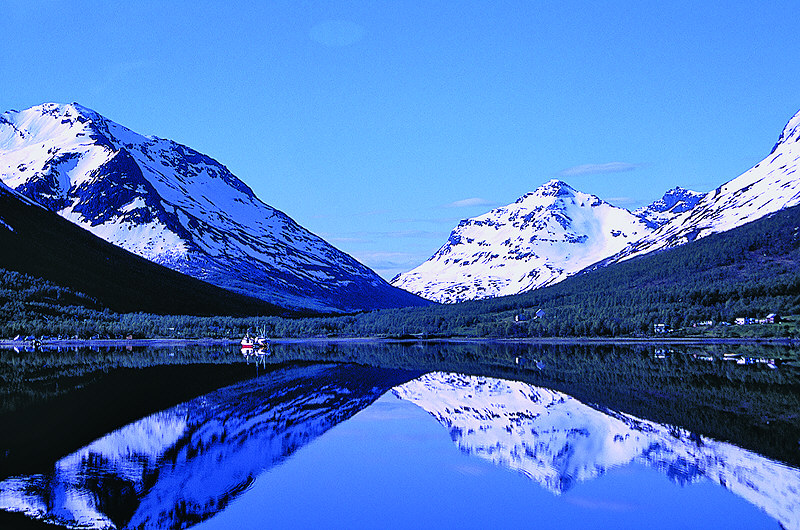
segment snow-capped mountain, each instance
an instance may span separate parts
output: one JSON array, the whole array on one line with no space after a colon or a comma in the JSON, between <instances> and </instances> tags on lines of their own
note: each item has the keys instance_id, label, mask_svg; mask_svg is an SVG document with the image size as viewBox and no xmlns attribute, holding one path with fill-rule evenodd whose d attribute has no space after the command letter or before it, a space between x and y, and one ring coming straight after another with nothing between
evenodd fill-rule
<instances>
[{"instance_id":1,"label":"snow-capped mountain","mask_svg":"<svg viewBox=\"0 0 800 530\"><path fill-rule=\"evenodd\" d=\"M769 155L748 171L703 196L693 208L677 215L652 233L633 243L617 255L602 264L605 265L654 251L671 248L711 234L729 230L779 210L800 204L800 174L796 174L800 157L800 115L799 111L787 124Z\"/></svg>"},{"instance_id":2,"label":"snow-capped mountain","mask_svg":"<svg viewBox=\"0 0 800 530\"><path fill-rule=\"evenodd\" d=\"M711 234L732 229L782 209L800 204L800 176L796 173L800 154L800 111L787 124L768 157L748 171L711 192L701 193L676 187L650 205L631 212L608 204L594 196L575 191L561 181L553 180L510 205L462 222L453 230L447 243L422 265L391 280L392 284L429 299L445 303L515 294L553 284L588 267L601 267L639 255L680 245Z\"/></svg>"},{"instance_id":3,"label":"snow-capped mountain","mask_svg":"<svg viewBox=\"0 0 800 530\"><path fill-rule=\"evenodd\" d=\"M416 404L428 412L449 430L452 439L462 451L519 472L555 494L562 494L578 483L599 477L609 469L637 462L651 466L681 485L707 480L721 485L777 519L786 528L800 528L800 470L766 458L733 445L690 433L674 426L663 425L616 412L597 410L563 393L514 381L438 372L430 373L392 390L396 396Z\"/></svg>"},{"instance_id":4,"label":"snow-capped mountain","mask_svg":"<svg viewBox=\"0 0 800 530\"><path fill-rule=\"evenodd\" d=\"M261 201L250 188L216 160L171 140L142 136L76 103L66 105L49 103L21 111L10 111L0 115L0 181L103 239L150 260L211 283L287 307L328 311L418 305L422 300L390 286L374 272L295 223L291 218Z\"/></svg>"},{"instance_id":5,"label":"snow-capped mountain","mask_svg":"<svg viewBox=\"0 0 800 530\"><path fill-rule=\"evenodd\" d=\"M49 473L10 477L0 482L0 509L24 513L31 517L73 528L136 528L145 529L186 528L205 520L222 510L263 472L279 464L299 449L370 404L393 386L409 380L398 371L367 368L354 365L318 365L283 369L272 374L227 387L146 417L102 437L83 448L57 461Z\"/></svg>"},{"instance_id":6,"label":"snow-capped mountain","mask_svg":"<svg viewBox=\"0 0 800 530\"><path fill-rule=\"evenodd\" d=\"M652 231L653 223L622 208L615 207L595 196L577 191L562 181L552 180L530 193L525 195L512 204L498 208L478 217L462 221L452 232L447 242L427 261L415 269L397 276L390 282L394 285L432 300L445 303L515 294L555 283L606 257L613 255Z\"/></svg>"},{"instance_id":7,"label":"snow-capped mountain","mask_svg":"<svg viewBox=\"0 0 800 530\"><path fill-rule=\"evenodd\" d=\"M665 224L674 218L679 214L693 209L705 194L689 190L679 187L675 187L665 193L663 197L647 206L638 209L633 211L634 214L647 220L654 229Z\"/></svg>"}]
</instances>

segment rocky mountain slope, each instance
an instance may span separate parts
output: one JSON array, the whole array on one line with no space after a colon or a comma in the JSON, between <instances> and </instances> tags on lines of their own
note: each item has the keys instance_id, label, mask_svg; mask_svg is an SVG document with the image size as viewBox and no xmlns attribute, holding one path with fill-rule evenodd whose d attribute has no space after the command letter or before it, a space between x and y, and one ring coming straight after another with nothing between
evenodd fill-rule
<instances>
[{"instance_id":1,"label":"rocky mountain slope","mask_svg":"<svg viewBox=\"0 0 800 530\"><path fill-rule=\"evenodd\" d=\"M666 224L673 219L679 214L693 209L705 194L689 190L679 187L675 187L665 193L663 197L647 206L634 210L633 213L649 222L653 228L657 228Z\"/></svg>"},{"instance_id":2,"label":"rocky mountain slope","mask_svg":"<svg viewBox=\"0 0 800 530\"><path fill-rule=\"evenodd\" d=\"M714 233L726 231L774 212L800 204L800 176L797 172L800 155L800 111L787 124L769 155L748 171L703 196L694 207L681 213L671 220L603 263L605 265L647 253L677 246Z\"/></svg>"},{"instance_id":3,"label":"rocky mountain slope","mask_svg":"<svg viewBox=\"0 0 800 530\"><path fill-rule=\"evenodd\" d=\"M13 189L107 241L147 259L218 286L269 301L282 307L329 311L342 311L423 304L421 299L388 285L377 274L294 222L291 218L261 201L248 186L216 160L171 140L142 136L76 103L67 105L48 103L22 111L10 111L0 115L0 180Z\"/></svg>"},{"instance_id":4,"label":"rocky mountain slope","mask_svg":"<svg viewBox=\"0 0 800 530\"><path fill-rule=\"evenodd\" d=\"M81 298L69 298L65 293L70 289L86 295L91 308L106 308L120 312L143 312L165 314L217 315L266 315L287 313L283 309L259 299L232 292L175 271L147 260L105 241L12 190L0 182L0 258L0 268L21 272L44 279L66 288L52 303L56 306L72 307ZM39 302L36 307L52 317L55 308ZM14 318L20 317L21 308L15 306L7 317Z\"/></svg>"}]
</instances>

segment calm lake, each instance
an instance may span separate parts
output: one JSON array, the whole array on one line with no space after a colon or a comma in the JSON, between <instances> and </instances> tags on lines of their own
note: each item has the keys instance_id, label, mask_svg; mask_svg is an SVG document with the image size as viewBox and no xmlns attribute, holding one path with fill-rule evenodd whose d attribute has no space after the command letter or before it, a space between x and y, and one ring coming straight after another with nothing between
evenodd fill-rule
<instances>
[{"instance_id":1,"label":"calm lake","mask_svg":"<svg viewBox=\"0 0 800 530\"><path fill-rule=\"evenodd\" d=\"M3 407L0 413L0 527L37 527L44 522L73 528L483 528L494 526L605 528L800 528L800 382L796 350L790 347L733 345L706 346L446 343L377 344L276 343L269 355L247 356L229 346L53 349L35 352L0 350Z\"/></svg>"}]
</instances>

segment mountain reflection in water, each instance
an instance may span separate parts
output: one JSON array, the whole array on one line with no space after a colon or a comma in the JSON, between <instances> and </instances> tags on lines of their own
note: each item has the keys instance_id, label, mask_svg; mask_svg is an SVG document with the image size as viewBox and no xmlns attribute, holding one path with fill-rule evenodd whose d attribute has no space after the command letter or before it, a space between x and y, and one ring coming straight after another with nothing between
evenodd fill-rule
<instances>
[{"instance_id":1,"label":"mountain reflection in water","mask_svg":"<svg viewBox=\"0 0 800 530\"><path fill-rule=\"evenodd\" d=\"M268 375L224 388L144 418L109 434L56 462L49 474L12 477L0 482L0 509L25 513L32 517L61 525L86 528L184 528L211 517L247 488L261 472L278 464L301 447L370 404L391 388L413 377L412 373L347 365L316 365L282 369Z\"/></svg>"},{"instance_id":2,"label":"mountain reflection in water","mask_svg":"<svg viewBox=\"0 0 800 530\"><path fill-rule=\"evenodd\" d=\"M394 394L423 408L449 430L451 437L461 450L522 473L555 494L563 494L576 483L598 477L610 469L636 462L656 468L681 485L706 479L716 482L764 511L787 528L800 528L800 471L733 445L690 433L678 427L662 425L625 414L595 409L563 393L514 381L449 373L433 372L395 388Z\"/></svg>"},{"instance_id":3,"label":"mountain reflection in water","mask_svg":"<svg viewBox=\"0 0 800 530\"><path fill-rule=\"evenodd\" d=\"M257 477L339 423L345 421L388 392L422 408L447 428L453 440L463 452L518 471L557 496L565 493L580 482L597 478L611 469L634 463L653 467L681 485L707 480L721 485L771 516L786 528L800 529L800 471L736 446L662 424L587 405L566 394L521 382L488 377L432 372L410 381L420 373L335 364L278 368L264 376L232 385L151 415L108 434L55 462L48 473L12 476L0 482L0 510L22 512L34 518L66 526L90 528L186 528L212 517L249 489ZM425 460L434 474L440 454ZM335 461L341 455L332 449L321 461ZM398 492L381 490L381 497L391 497ZM314 466L314 475L324 475L327 470ZM453 447L444 439L441 444L449 450ZM254 500L246 494L239 501Z\"/></svg>"}]
</instances>

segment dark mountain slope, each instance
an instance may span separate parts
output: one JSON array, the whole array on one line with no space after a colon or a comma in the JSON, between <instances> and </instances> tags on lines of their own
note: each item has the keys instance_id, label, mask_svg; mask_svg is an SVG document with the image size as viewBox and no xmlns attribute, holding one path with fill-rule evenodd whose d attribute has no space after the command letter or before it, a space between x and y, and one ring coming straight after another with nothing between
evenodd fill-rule
<instances>
[{"instance_id":1,"label":"dark mountain slope","mask_svg":"<svg viewBox=\"0 0 800 530\"><path fill-rule=\"evenodd\" d=\"M237 294L163 267L106 242L53 213L23 198L4 186L0 187L0 267L29 274L87 294L97 300L100 305L119 312L147 312L163 314L218 315L273 315L283 313L283 309L260 300Z\"/></svg>"}]
</instances>

